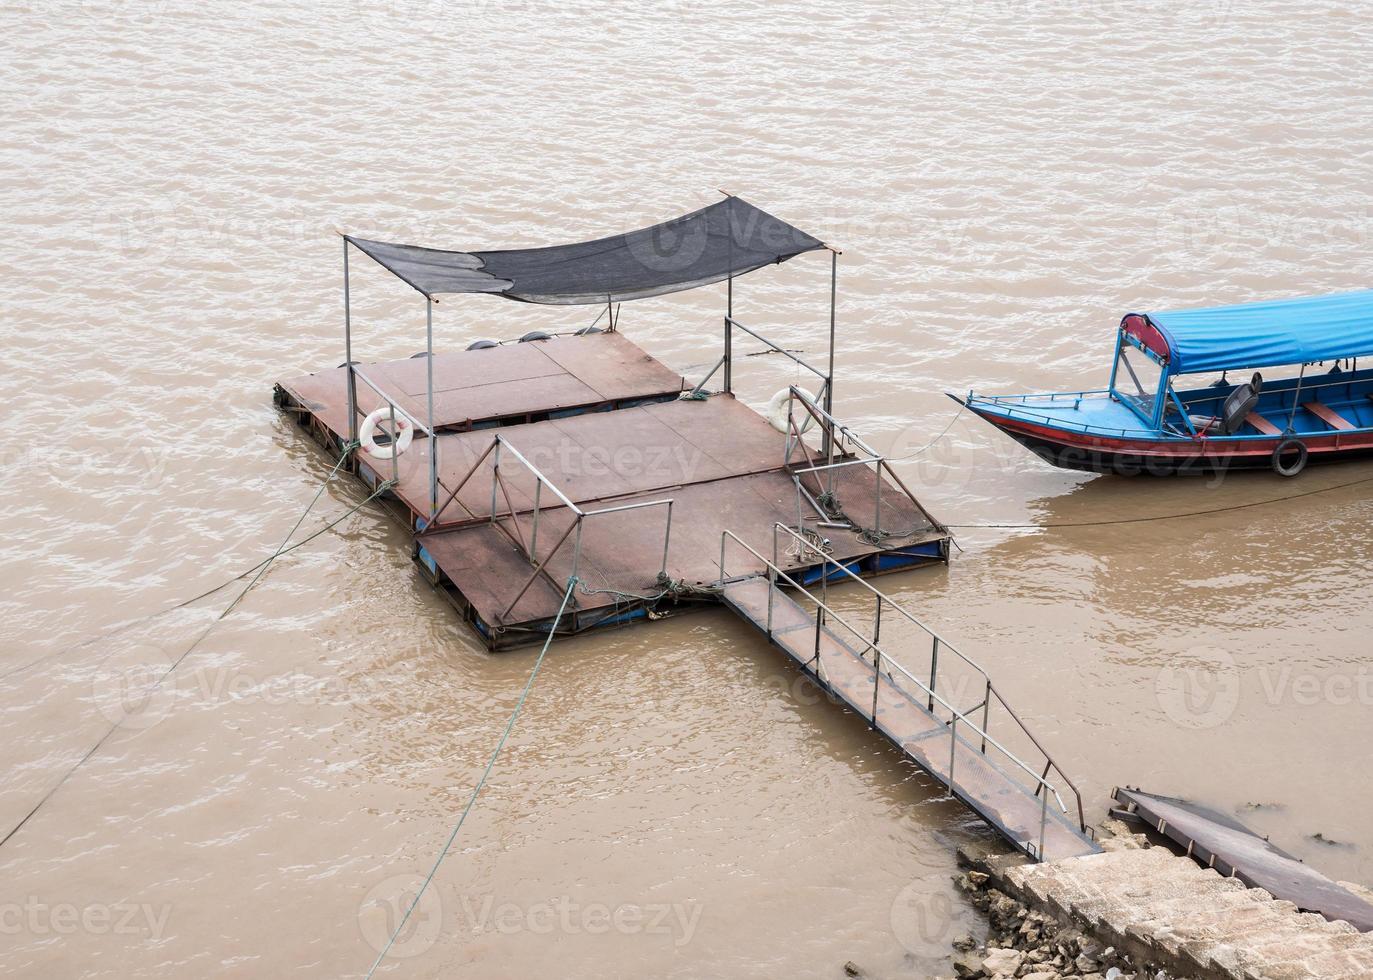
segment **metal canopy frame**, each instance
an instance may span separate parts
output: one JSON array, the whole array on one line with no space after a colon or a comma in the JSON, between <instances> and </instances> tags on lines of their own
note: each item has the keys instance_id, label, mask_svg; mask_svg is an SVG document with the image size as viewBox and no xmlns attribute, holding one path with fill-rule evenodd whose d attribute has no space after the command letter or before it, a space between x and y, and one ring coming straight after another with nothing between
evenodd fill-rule
<instances>
[{"instance_id":1,"label":"metal canopy frame","mask_svg":"<svg viewBox=\"0 0 1373 980\"><path fill-rule=\"evenodd\" d=\"M842 251L825 243L822 247L830 253L830 295L828 333L827 367L821 370L741 323L734 318L734 275L727 277L727 293L722 356L692 392L698 393L716 372L723 368L723 393L733 396L733 332L736 328L750 335L771 350L782 354L818 377L821 382L820 400L826 414L833 417L833 391L834 387L837 313L837 263ZM822 451L832 463L834 450L828 428L822 434Z\"/></svg>"},{"instance_id":2,"label":"metal canopy frame","mask_svg":"<svg viewBox=\"0 0 1373 980\"><path fill-rule=\"evenodd\" d=\"M427 523L435 522L439 511L439 440L434 426L433 345L433 307L438 299L422 292L426 309L426 419L416 420L376 383L356 367L353 356L352 343L349 248L353 243L348 235L343 234L345 358L349 442L357 443L359 433L357 381L360 377L369 388L389 406L393 433L396 416L406 418L428 437L430 446L429 461L429 511ZM723 356L692 392L697 395L714 374L723 367L723 393L733 396L732 351L732 331L738 328L805 367L822 380L822 402L825 413L832 416L835 367L835 344L837 308L837 261L841 251L827 244L822 247L831 253L827 368L822 371L739 323L733 316L734 283L735 275L731 272L727 279ZM827 426L823 434L822 452L832 465L835 448ZM608 296L606 310L609 314L609 328L612 333L618 329L618 311L612 307L612 298Z\"/></svg>"}]
</instances>

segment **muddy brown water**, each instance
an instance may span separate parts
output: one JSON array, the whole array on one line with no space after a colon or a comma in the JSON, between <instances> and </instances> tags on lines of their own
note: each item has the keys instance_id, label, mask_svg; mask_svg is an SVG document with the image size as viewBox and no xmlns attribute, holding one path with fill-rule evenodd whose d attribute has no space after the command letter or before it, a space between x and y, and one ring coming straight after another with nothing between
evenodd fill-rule
<instances>
[{"instance_id":1,"label":"muddy brown water","mask_svg":"<svg viewBox=\"0 0 1373 980\"><path fill-rule=\"evenodd\" d=\"M727 187L841 247L839 412L899 455L949 435L900 471L950 524L1075 523L1223 507L1373 477L1370 465L1204 482L1110 479L1053 470L954 408L941 391L1098 387L1119 312L1368 286L1370 40L1365 10L1351 3L1010 0L812 7L392 2L313 4L72 3L4 6L3 331L6 443L0 571L4 828L18 821L118 716L125 724L0 852L0 962L9 977L359 976L453 825L533 662L532 651L489 657L412 570L405 533L369 512L284 559L151 698L122 696L185 649L232 596L231 591L101 640L102 632L192 596L271 552L313 494L330 462L270 405L272 380L342 361L339 230L455 248L536 244L604 235L704 205ZM948 884L955 846L987 832L726 614L717 610L556 646L490 784L381 976L833 976L850 958L879 976L925 976L972 916ZM951 567L886 579L884 586L981 660L1100 812L1113 783L1191 796L1242 818L1329 874L1372 880L1369 503L1366 483L1281 504L1164 522L1035 531L964 529ZM738 283L737 316L811 355L823 348L828 263L809 255ZM623 331L676 370L698 372L716 357L722 288L625 306ZM403 357L423 348L422 303L401 285L358 263L355 294L360 356ZM585 325L595 311L535 308L470 296L438 307L437 346ZM794 376L776 357L744 361L737 386L757 405ZM329 489L310 522L341 516L359 495L346 483Z\"/></svg>"}]
</instances>

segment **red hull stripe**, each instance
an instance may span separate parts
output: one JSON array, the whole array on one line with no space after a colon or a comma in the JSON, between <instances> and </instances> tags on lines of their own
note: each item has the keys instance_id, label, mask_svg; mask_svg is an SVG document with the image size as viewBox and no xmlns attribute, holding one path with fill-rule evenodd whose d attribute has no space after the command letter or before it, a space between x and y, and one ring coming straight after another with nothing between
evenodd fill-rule
<instances>
[{"instance_id":1,"label":"red hull stripe","mask_svg":"<svg viewBox=\"0 0 1373 980\"><path fill-rule=\"evenodd\" d=\"M1008 433L1021 433L1063 446L1097 452L1172 459L1232 457L1269 457L1282 439L1282 435L1241 440L1213 438L1184 442L1172 440L1123 439L1069 431L1022 420L977 412L979 416ZM1339 432L1297 435L1312 454L1360 449L1373 449L1373 430L1361 430L1351 433Z\"/></svg>"}]
</instances>

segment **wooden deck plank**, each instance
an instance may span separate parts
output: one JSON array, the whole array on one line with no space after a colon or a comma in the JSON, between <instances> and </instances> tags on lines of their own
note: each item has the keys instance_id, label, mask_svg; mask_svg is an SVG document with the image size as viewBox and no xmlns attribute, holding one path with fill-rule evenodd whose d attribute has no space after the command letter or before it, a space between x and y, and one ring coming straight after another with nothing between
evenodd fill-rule
<instances>
[{"instance_id":1,"label":"wooden deck plank","mask_svg":"<svg viewBox=\"0 0 1373 980\"><path fill-rule=\"evenodd\" d=\"M1246 417L1245 422L1262 434L1271 436L1280 435L1281 431L1266 419L1254 412L1250 412Z\"/></svg>"},{"instance_id":2,"label":"wooden deck plank","mask_svg":"<svg viewBox=\"0 0 1373 980\"><path fill-rule=\"evenodd\" d=\"M960 732L957 736L910 694L884 676L876 691L876 726L911 760L948 787L952 768L955 792L996 829L1018 846L1038 848L1043 820L1044 856L1051 860L1095 852L1097 846L1064 817L1051 800L1047 810L1028 787L1011 773L1020 771L1011 762L994 761ZM826 626L816 630L814 617L789 595L772 588L765 577L758 576L725 585L724 603L764 633L802 667L817 675L860 716L872 724L876 672L860 646ZM768 598L772 601L772 630L768 631Z\"/></svg>"},{"instance_id":3,"label":"wooden deck plank","mask_svg":"<svg viewBox=\"0 0 1373 980\"><path fill-rule=\"evenodd\" d=\"M1302 404L1302 407L1335 430L1347 431L1357 428L1346 419L1321 402L1315 400Z\"/></svg>"}]
</instances>

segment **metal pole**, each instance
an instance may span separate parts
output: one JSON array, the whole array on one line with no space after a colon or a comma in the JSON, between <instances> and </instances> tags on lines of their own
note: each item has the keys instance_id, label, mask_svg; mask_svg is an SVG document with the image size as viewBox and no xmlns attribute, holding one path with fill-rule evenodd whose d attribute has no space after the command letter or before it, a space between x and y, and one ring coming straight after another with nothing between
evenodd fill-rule
<instances>
[{"instance_id":1,"label":"metal pole","mask_svg":"<svg viewBox=\"0 0 1373 980\"><path fill-rule=\"evenodd\" d=\"M835 368L836 304L837 290L837 263L838 251L831 249L831 284L829 334L828 374L826 379L824 409L833 418L833 391ZM833 462L833 439L832 434L828 429L825 433L825 448L830 462Z\"/></svg>"},{"instance_id":2,"label":"metal pole","mask_svg":"<svg viewBox=\"0 0 1373 980\"><path fill-rule=\"evenodd\" d=\"M929 686L930 692L928 707L932 713L934 709L934 693L936 686L936 679L939 649L940 642L938 636L933 636L930 684Z\"/></svg>"},{"instance_id":3,"label":"metal pole","mask_svg":"<svg viewBox=\"0 0 1373 980\"><path fill-rule=\"evenodd\" d=\"M957 714L954 714L951 720L950 736L951 742L949 773L949 790L951 796L955 795L955 769L957 738L957 734L956 729L958 718Z\"/></svg>"},{"instance_id":4,"label":"metal pole","mask_svg":"<svg viewBox=\"0 0 1373 980\"><path fill-rule=\"evenodd\" d=\"M1043 794L1041 812L1041 817L1039 849L1038 859L1042 862L1045 860L1044 851L1045 833L1047 818L1047 803L1049 794L1046 790Z\"/></svg>"},{"instance_id":5,"label":"metal pole","mask_svg":"<svg viewBox=\"0 0 1373 980\"><path fill-rule=\"evenodd\" d=\"M572 577L578 577L582 545L582 534L585 517L585 515L581 515L576 518L577 523L577 527L574 544L574 555Z\"/></svg>"},{"instance_id":6,"label":"metal pole","mask_svg":"<svg viewBox=\"0 0 1373 980\"><path fill-rule=\"evenodd\" d=\"M733 198L727 195L726 228L728 252L727 303L724 344L724 392L732 395L732 330L733 308L733 268L732 261L733 227L732 218Z\"/></svg>"},{"instance_id":7,"label":"metal pole","mask_svg":"<svg viewBox=\"0 0 1373 980\"><path fill-rule=\"evenodd\" d=\"M777 529L774 524L773 533L773 556L772 563L768 569L768 581L769 585L767 615L767 632L770 638L772 634L774 598L777 589L778 547Z\"/></svg>"},{"instance_id":8,"label":"metal pole","mask_svg":"<svg viewBox=\"0 0 1373 980\"><path fill-rule=\"evenodd\" d=\"M437 512L439 442L434 426L433 344L432 299L426 296L426 322L427 416L427 424L429 431L430 453L429 467L430 515L431 522Z\"/></svg>"},{"instance_id":9,"label":"metal pole","mask_svg":"<svg viewBox=\"0 0 1373 980\"><path fill-rule=\"evenodd\" d=\"M871 717L871 729L877 729L878 696L881 675L880 670L881 653L880 648L874 646L874 688Z\"/></svg>"},{"instance_id":10,"label":"metal pole","mask_svg":"<svg viewBox=\"0 0 1373 980\"><path fill-rule=\"evenodd\" d=\"M540 515L540 501L542 485L542 481L536 479L536 486L534 498L534 510L530 549L530 557L537 563L536 553L537 537Z\"/></svg>"},{"instance_id":11,"label":"metal pole","mask_svg":"<svg viewBox=\"0 0 1373 980\"><path fill-rule=\"evenodd\" d=\"M348 241L345 236L343 243L344 296L345 312L345 360L347 387L348 431L350 442L355 442L358 437L356 379L353 368L353 360L351 350L351 321Z\"/></svg>"},{"instance_id":12,"label":"metal pole","mask_svg":"<svg viewBox=\"0 0 1373 980\"><path fill-rule=\"evenodd\" d=\"M667 510L661 575L666 578L666 571L668 559L672 521L672 509L673 505L672 500L669 500L666 505Z\"/></svg>"},{"instance_id":13,"label":"metal pole","mask_svg":"<svg viewBox=\"0 0 1373 980\"><path fill-rule=\"evenodd\" d=\"M988 678L986 685L983 708L983 723L982 728L981 751L984 755L986 752L986 748L989 719L990 698L992 693L992 685Z\"/></svg>"},{"instance_id":14,"label":"metal pole","mask_svg":"<svg viewBox=\"0 0 1373 980\"><path fill-rule=\"evenodd\" d=\"M823 608L828 610L828 584L830 576L829 571L829 560L822 551L820 569L821 577L821 588Z\"/></svg>"},{"instance_id":15,"label":"metal pole","mask_svg":"<svg viewBox=\"0 0 1373 980\"><path fill-rule=\"evenodd\" d=\"M497 483L501 459L501 452L503 445L501 438L497 435L493 463L493 474L491 487L490 508L489 512L491 523L496 523L497 505Z\"/></svg>"},{"instance_id":16,"label":"metal pole","mask_svg":"<svg viewBox=\"0 0 1373 980\"><path fill-rule=\"evenodd\" d=\"M874 532L881 538L881 508L880 497L882 486L882 477L885 460L879 459L876 466Z\"/></svg>"},{"instance_id":17,"label":"metal pole","mask_svg":"<svg viewBox=\"0 0 1373 980\"><path fill-rule=\"evenodd\" d=\"M815 622L814 645L814 661L816 669L816 676L819 677L820 666L819 663L820 656L821 622L821 612L819 603L817 603Z\"/></svg>"},{"instance_id":18,"label":"metal pole","mask_svg":"<svg viewBox=\"0 0 1373 980\"><path fill-rule=\"evenodd\" d=\"M399 477L397 443L397 432L395 411L395 407L394 403L389 403L390 407L390 411L391 433L390 438L392 454L391 456L393 475L393 482L399 485Z\"/></svg>"},{"instance_id":19,"label":"metal pole","mask_svg":"<svg viewBox=\"0 0 1373 980\"><path fill-rule=\"evenodd\" d=\"M1293 433L1293 424L1297 408L1302 386L1306 364L1303 363L1300 369L1298 382L1294 391L1292 407L1289 414L1289 418L1286 429L1287 434Z\"/></svg>"},{"instance_id":20,"label":"metal pole","mask_svg":"<svg viewBox=\"0 0 1373 980\"><path fill-rule=\"evenodd\" d=\"M732 319L728 315L725 319L724 334L724 360L723 391L727 394L732 394Z\"/></svg>"}]
</instances>

